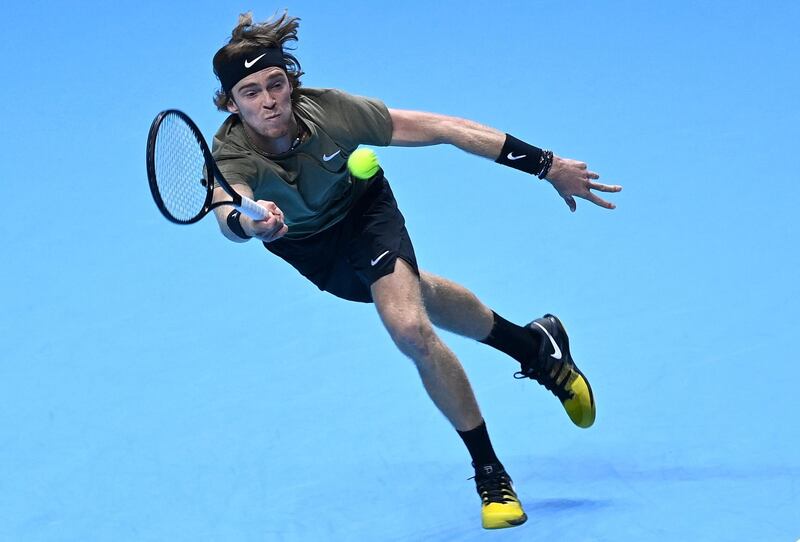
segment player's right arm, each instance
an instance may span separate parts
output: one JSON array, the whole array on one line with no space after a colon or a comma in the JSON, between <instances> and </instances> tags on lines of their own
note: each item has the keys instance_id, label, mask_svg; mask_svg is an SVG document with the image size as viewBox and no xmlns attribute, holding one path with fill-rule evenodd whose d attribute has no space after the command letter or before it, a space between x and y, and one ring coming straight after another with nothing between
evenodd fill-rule
<instances>
[{"instance_id":1,"label":"player's right arm","mask_svg":"<svg viewBox=\"0 0 800 542\"><path fill-rule=\"evenodd\" d=\"M270 217L266 220L256 221L241 213L239 219L245 234L265 242L270 242L283 236L289 230L284 221L284 215L274 202L263 200L257 200L258 204L270 211ZM244 239L235 234L227 224L227 219L230 212L234 210L234 206L224 205L214 209L215 215L222 234L229 240L239 243L245 242L249 239ZM253 199L254 195L250 187L242 184L236 184L233 189L241 195ZM213 193L213 202L229 200L230 198L221 187L216 187Z\"/></svg>"}]
</instances>

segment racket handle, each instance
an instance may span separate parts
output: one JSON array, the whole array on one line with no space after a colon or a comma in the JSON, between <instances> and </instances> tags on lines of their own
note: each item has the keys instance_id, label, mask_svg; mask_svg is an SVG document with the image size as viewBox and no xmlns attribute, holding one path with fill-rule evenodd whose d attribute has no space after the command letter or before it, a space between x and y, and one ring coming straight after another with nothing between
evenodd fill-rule
<instances>
[{"instance_id":1,"label":"racket handle","mask_svg":"<svg viewBox=\"0 0 800 542\"><path fill-rule=\"evenodd\" d=\"M241 204L236 208L242 213L255 220L264 220L270 217L270 212L266 209L258 204L253 200L246 197L242 197Z\"/></svg>"}]
</instances>

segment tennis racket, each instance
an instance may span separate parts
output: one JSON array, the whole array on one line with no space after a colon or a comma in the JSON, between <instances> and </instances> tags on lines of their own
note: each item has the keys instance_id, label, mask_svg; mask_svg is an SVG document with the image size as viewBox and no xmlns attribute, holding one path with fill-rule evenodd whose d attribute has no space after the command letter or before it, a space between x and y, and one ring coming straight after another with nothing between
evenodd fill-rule
<instances>
[{"instance_id":1,"label":"tennis racket","mask_svg":"<svg viewBox=\"0 0 800 542\"><path fill-rule=\"evenodd\" d=\"M254 220L266 220L271 213L251 199L238 194L225 179L219 170L206 142L196 124L184 113L178 110L171 109L160 112L153 121L148 135L146 157L149 186L157 207L166 219L177 224L191 224L200 220L213 209L223 205L231 205ZM212 202L214 179L232 199L228 201Z\"/></svg>"}]
</instances>

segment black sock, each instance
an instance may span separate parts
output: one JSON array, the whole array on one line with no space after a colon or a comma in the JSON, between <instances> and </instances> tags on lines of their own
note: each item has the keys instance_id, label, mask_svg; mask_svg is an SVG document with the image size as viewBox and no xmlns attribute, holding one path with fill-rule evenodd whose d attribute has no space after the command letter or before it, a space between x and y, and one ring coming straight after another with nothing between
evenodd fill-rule
<instances>
[{"instance_id":1,"label":"black sock","mask_svg":"<svg viewBox=\"0 0 800 542\"><path fill-rule=\"evenodd\" d=\"M465 431L457 431L464 442L472 458L473 464L476 469L484 465L495 463L499 464L500 462L495 453L488 435L485 421L482 421L480 425L471 430Z\"/></svg>"},{"instance_id":2,"label":"black sock","mask_svg":"<svg viewBox=\"0 0 800 542\"><path fill-rule=\"evenodd\" d=\"M538 334L532 333L525 328L512 323L508 321L493 311L494 323L492 330L486 338L479 341L505 353L521 363L537 358L541 340Z\"/></svg>"}]
</instances>

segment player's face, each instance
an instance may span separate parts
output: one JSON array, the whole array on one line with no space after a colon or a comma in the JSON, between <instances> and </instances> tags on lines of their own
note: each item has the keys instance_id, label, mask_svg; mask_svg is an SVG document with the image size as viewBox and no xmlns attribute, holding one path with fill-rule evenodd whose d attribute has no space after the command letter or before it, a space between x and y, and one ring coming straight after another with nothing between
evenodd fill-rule
<instances>
[{"instance_id":1,"label":"player's face","mask_svg":"<svg viewBox=\"0 0 800 542\"><path fill-rule=\"evenodd\" d=\"M292 117L291 95L292 88L284 71L277 67L270 67L250 75L240 81L233 87L232 92L234 100L229 103L228 108L232 113L238 114L243 122L254 132L267 139L278 139L291 137Z\"/></svg>"}]
</instances>

